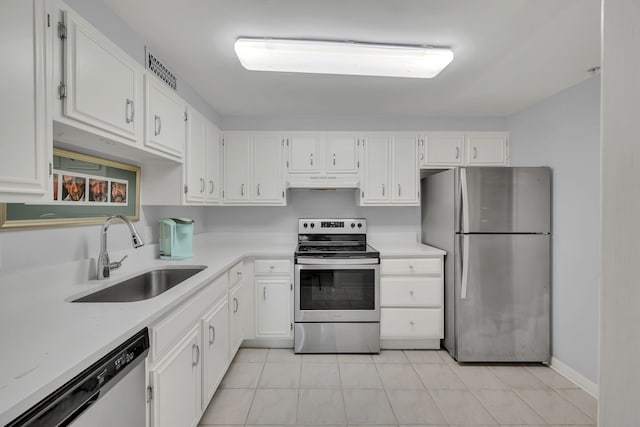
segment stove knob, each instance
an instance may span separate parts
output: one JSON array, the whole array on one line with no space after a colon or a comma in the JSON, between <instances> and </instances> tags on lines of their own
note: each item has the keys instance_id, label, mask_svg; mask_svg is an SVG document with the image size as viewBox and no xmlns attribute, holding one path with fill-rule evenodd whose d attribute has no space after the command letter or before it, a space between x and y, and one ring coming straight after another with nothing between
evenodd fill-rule
<instances>
[{"instance_id":1,"label":"stove knob","mask_svg":"<svg viewBox=\"0 0 640 427\"><path fill-rule=\"evenodd\" d=\"M313 224L312 222L310 225L311 228L314 228L315 226L314 222Z\"/></svg>"},{"instance_id":2,"label":"stove knob","mask_svg":"<svg viewBox=\"0 0 640 427\"><path fill-rule=\"evenodd\" d=\"M355 223L351 223L351 228L354 228L355 227Z\"/></svg>"},{"instance_id":3,"label":"stove knob","mask_svg":"<svg viewBox=\"0 0 640 427\"><path fill-rule=\"evenodd\" d=\"M362 227L362 223L358 223L357 227L358 225L358 228L360 228Z\"/></svg>"},{"instance_id":4,"label":"stove knob","mask_svg":"<svg viewBox=\"0 0 640 427\"><path fill-rule=\"evenodd\" d=\"M303 223L303 227L306 228L308 227L308 224L307 223Z\"/></svg>"}]
</instances>

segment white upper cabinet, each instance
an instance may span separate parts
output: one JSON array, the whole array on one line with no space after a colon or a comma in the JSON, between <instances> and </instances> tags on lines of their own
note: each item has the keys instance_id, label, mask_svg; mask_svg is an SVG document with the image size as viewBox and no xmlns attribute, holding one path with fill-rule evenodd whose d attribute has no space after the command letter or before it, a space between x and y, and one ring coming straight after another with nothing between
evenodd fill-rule
<instances>
[{"instance_id":1,"label":"white upper cabinet","mask_svg":"<svg viewBox=\"0 0 640 427\"><path fill-rule=\"evenodd\" d=\"M62 82L64 86L59 88L64 100L63 116L121 137L135 143L142 140L143 109L142 102L142 67L88 23L71 10L64 10L63 15L63 23L67 30L58 30L62 36L64 58Z\"/></svg>"},{"instance_id":2,"label":"white upper cabinet","mask_svg":"<svg viewBox=\"0 0 640 427\"><path fill-rule=\"evenodd\" d=\"M206 192L205 201L209 204L219 204L221 200L222 186L222 158L221 151L220 130L210 122L207 125L207 141L205 150L206 174Z\"/></svg>"},{"instance_id":3,"label":"white upper cabinet","mask_svg":"<svg viewBox=\"0 0 640 427\"><path fill-rule=\"evenodd\" d=\"M283 192L282 157L282 141L280 137L276 135L254 135L252 144L253 152L252 158L253 162L253 174L252 199L257 202L261 202L281 204L284 197Z\"/></svg>"},{"instance_id":4,"label":"white upper cabinet","mask_svg":"<svg viewBox=\"0 0 640 427\"><path fill-rule=\"evenodd\" d=\"M229 133L225 135L223 139L225 187L223 199L223 203L227 205L245 204L258 205L286 205L286 200L284 186L283 161L283 149L287 142L281 136L267 133L263 134Z\"/></svg>"},{"instance_id":5,"label":"white upper cabinet","mask_svg":"<svg viewBox=\"0 0 640 427\"><path fill-rule=\"evenodd\" d=\"M325 141L325 153L326 169L327 173L357 173L357 145L358 139L355 135L343 134L327 134Z\"/></svg>"},{"instance_id":6,"label":"white upper cabinet","mask_svg":"<svg viewBox=\"0 0 640 427\"><path fill-rule=\"evenodd\" d=\"M391 198L393 202L412 204L419 204L419 169L417 159L417 138L413 135L403 135L401 136L395 136L392 145L392 157L393 161L392 166L393 172L392 189L393 193Z\"/></svg>"},{"instance_id":7,"label":"white upper cabinet","mask_svg":"<svg viewBox=\"0 0 640 427\"><path fill-rule=\"evenodd\" d=\"M423 136L420 142L420 146L422 150L420 158L420 165L439 166L437 165L447 166L454 165L459 166L463 166L464 142L464 134L454 133L432 133Z\"/></svg>"},{"instance_id":8,"label":"white upper cabinet","mask_svg":"<svg viewBox=\"0 0 640 427\"><path fill-rule=\"evenodd\" d=\"M287 137L287 142L289 150L288 173L295 174L301 173L308 174L315 174L320 173L321 161L321 150L322 138L320 134L298 134Z\"/></svg>"},{"instance_id":9,"label":"white upper cabinet","mask_svg":"<svg viewBox=\"0 0 640 427\"><path fill-rule=\"evenodd\" d=\"M390 158L390 147L391 137L384 135L371 135L363 139L363 147L364 177L361 189L361 204L387 202L390 200L389 190Z\"/></svg>"},{"instance_id":10,"label":"white upper cabinet","mask_svg":"<svg viewBox=\"0 0 640 427\"><path fill-rule=\"evenodd\" d=\"M145 81L145 146L154 149L178 159L182 159L185 147L185 102L171 89L153 75L146 73L144 77Z\"/></svg>"},{"instance_id":11,"label":"white upper cabinet","mask_svg":"<svg viewBox=\"0 0 640 427\"><path fill-rule=\"evenodd\" d=\"M38 201L50 196L52 187L50 170L52 159L51 75L52 69L51 43L53 38L53 28L47 26L47 15L51 12L50 1L38 0L3 0L1 4L0 23L0 35L2 39L0 46L0 54L5 60L0 87L0 149L3 154L0 158L0 202L17 202Z\"/></svg>"},{"instance_id":12,"label":"white upper cabinet","mask_svg":"<svg viewBox=\"0 0 640 427\"><path fill-rule=\"evenodd\" d=\"M206 195L207 186L206 177L206 162L207 128L208 122L203 116L193 109L189 107L187 115L186 132L187 138L187 152L185 169L186 183L185 200L188 202L204 202Z\"/></svg>"},{"instance_id":13,"label":"white upper cabinet","mask_svg":"<svg viewBox=\"0 0 640 427\"><path fill-rule=\"evenodd\" d=\"M420 167L427 168L435 168L471 165L484 166L508 166L508 134L504 132L429 132L422 135L420 139Z\"/></svg>"},{"instance_id":14,"label":"white upper cabinet","mask_svg":"<svg viewBox=\"0 0 640 427\"><path fill-rule=\"evenodd\" d=\"M466 135L467 155L467 161L469 165L506 165L508 160L507 134L503 133L474 133Z\"/></svg>"},{"instance_id":15,"label":"white upper cabinet","mask_svg":"<svg viewBox=\"0 0 640 427\"><path fill-rule=\"evenodd\" d=\"M225 175L224 186L224 203L242 203L250 201L249 191L250 137L245 134L231 134L224 136L223 140L224 162L224 171Z\"/></svg>"},{"instance_id":16,"label":"white upper cabinet","mask_svg":"<svg viewBox=\"0 0 640 427\"><path fill-rule=\"evenodd\" d=\"M419 171L417 157L417 147L418 141L415 135L396 135L372 134L365 137L363 145L363 182L361 186L359 202L362 205L371 205L390 206L395 205L414 206L419 205Z\"/></svg>"}]
</instances>

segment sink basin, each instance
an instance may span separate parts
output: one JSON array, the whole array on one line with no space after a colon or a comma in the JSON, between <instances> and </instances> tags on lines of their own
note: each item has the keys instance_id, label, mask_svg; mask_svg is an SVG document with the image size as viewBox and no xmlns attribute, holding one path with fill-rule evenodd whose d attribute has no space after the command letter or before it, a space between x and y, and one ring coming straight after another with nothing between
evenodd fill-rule
<instances>
[{"instance_id":1,"label":"sink basin","mask_svg":"<svg viewBox=\"0 0 640 427\"><path fill-rule=\"evenodd\" d=\"M139 301L149 299L161 294L186 280L206 268L206 266L192 266L183 268L166 268L149 271L117 283L104 289L74 300L71 302L128 302Z\"/></svg>"}]
</instances>

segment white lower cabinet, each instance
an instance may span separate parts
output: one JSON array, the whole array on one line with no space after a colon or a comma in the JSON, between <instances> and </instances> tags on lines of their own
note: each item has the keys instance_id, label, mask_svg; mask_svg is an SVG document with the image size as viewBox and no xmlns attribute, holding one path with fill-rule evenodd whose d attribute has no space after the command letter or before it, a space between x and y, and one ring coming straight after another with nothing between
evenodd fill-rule
<instances>
[{"instance_id":1,"label":"white lower cabinet","mask_svg":"<svg viewBox=\"0 0 640 427\"><path fill-rule=\"evenodd\" d=\"M225 373L229 360L229 309L228 298L225 296L210 312L206 314L202 320L203 346L203 355L202 359L203 367L203 379L202 410L204 411L213 396Z\"/></svg>"},{"instance_id":2,"label":"white lower cabinet","mask_svg":"<svg viewBox=\"0 0 640 427\"><path fill-rule=\"evenodd\" d=\"M151 416L152 426L157 427L173 427L178 426L191 427L196 426L201 416L201 386L202 382L201 343L200 324L196 324L184 337L150 372L153 389Z\"/></svg>"},{"instance_id":3,"label":"white lower cabinet","mask_svg":"<svg viewBox=\"0 0 640 427\"><path fill-rule=\"evenodd\" d=\"M381 287L380 292L381 314L381 348L439 348L439 341L443 338L444 328L443 289L444 285L443 274L443 259L440 255L436 257L406 258L382 258L381 263Z\"/></svg>"},{"instance_id":4,"label":"white lower cabinet","mask_svg":"<svg viewBox=\"0 0 640 427\"><path fill-rule=\"evenodd\" d=\"M265 338L292 338L292 309L293 287L291 277L291 260L256 260L254 264L255 304L255 335L256 339Z\"/></svg>"},{"instance_id":5,"label":"white lower cabinet","mask_svg":"<svg viewBox=\"0 0 640 427\"><path fill-rule=\"evenodd\" d=\"M244 288L242 279L229 291L229 325L230 335L229 360L232 360L242 343L244 334L244 316L245 308L244 306L246 301L243 295Z\"/></svg>"}]
</instances>

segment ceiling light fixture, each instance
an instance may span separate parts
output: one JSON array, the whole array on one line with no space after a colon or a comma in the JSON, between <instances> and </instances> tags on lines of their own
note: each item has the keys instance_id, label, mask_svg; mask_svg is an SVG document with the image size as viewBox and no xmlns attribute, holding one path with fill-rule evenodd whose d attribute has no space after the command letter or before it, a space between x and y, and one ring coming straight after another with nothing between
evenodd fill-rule
<instances>
[{"instance_id":1,"label":"ceiling light fixture","mask_svg":"<svg viewBox=\"0 0 640 427\"><path fill-rule=\"evenodd\" d=\"M433 78L453 60L454 55L451 49L442 47L351 42L256 38L239 38L234 45L236 54L245 69L257 71L267 71L371 76L422 78Z\"/></svg>"}]
</instances>

